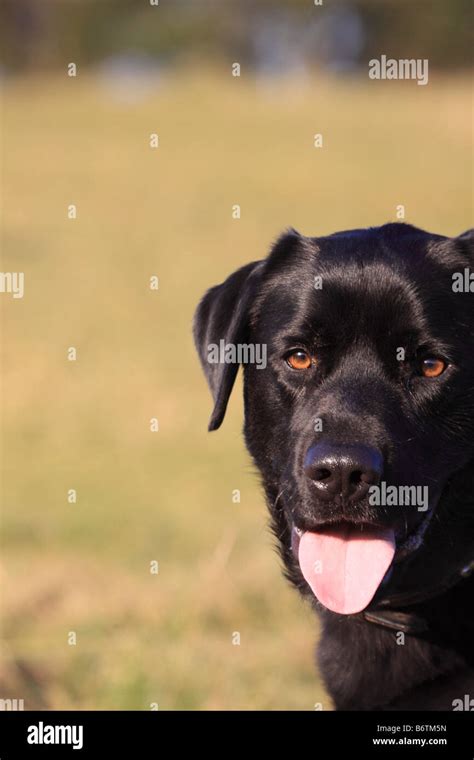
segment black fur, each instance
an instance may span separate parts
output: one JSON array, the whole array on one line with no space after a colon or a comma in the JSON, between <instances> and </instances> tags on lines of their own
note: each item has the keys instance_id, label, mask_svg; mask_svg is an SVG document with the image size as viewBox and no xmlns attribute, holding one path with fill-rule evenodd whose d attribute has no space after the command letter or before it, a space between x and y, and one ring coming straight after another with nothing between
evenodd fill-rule
<instances>
[{"instance_id":1,"label":"black fur","mask_svg":"<svg viewBox=\"0 0 474 760\"><path fill-rule=\"evenodd\" d=\"M195 317L195 341L216 402L209 429L220 427L238 368L231 364L210 365L207 361L207 346L222 339L229 343L266 344L269 355L266 370L247 363L244 367L245 436L248 449L261 473L273 526L288 579L311 601L323 620L318 663L337 709L452 709L452 700L474 695L474 578L465 579L431 599L402 609L419 615L429 624L426 632L407 636L404 645L397 644L395 633L354 616L338 615L320 606L303 577L291 545L292 525L307 531L341 517L393 527L400 542L416 529L425 516L410 508L371 507L366 499L350 506L319 500L303 472L304 453L316 442L363 443L383 453L383 479L392 484L429 486L431 518L420 547L396 564L384 594L409 590L440 589L443 580L474 556L474 292L453 293L452 273L474 269L473 230L454 239L432 234L405 224L388 224L383 227L349 231L312 239L290 230L277 241L266 260L244 266L204 296ZM300 346L317 355L318 365L305 372L292 371L285 359L289 350ZM426 353L444 356L449 368L440 377L429 379L419 373L419 358ZM323 420L323 432L314 431L314 418ZM405 361L395 360L399 347L406 349ZM322 289L315 288L315 277L321 275Z\"/></svg>"}]
</instances>

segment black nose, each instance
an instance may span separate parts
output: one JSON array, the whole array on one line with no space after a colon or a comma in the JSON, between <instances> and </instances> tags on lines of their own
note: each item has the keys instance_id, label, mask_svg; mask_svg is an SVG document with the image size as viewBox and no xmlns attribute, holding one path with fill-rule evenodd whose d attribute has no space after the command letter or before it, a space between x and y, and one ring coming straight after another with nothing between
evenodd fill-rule
<instances>
[{"instance_id":1,"label":"black nose","mask_svg":"<svg viewBox=\"0 0 474 760\"><path fill-rule=\"evenodd\" d=\"M318 490L318 494L321 498L329 500L339 496L344 500L353 502L362 499L367 493L370 486L378 484L382 474L383 461L381 453L375 448L360 444L338 445L334 444L318 443L308 449L304 464L304 470L307 477L311 479Z\"/></svg>"}]
</instances>

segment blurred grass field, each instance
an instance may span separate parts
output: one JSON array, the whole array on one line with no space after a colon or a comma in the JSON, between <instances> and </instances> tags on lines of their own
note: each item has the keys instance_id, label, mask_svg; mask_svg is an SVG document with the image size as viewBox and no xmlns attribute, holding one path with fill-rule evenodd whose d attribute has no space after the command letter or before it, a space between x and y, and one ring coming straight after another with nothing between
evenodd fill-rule
<instances>
[{"instance_id":1,"label":"blurred grass field","mask_svg":"<svg viewBox=\"0 0 474 760\"><path fill-rule=\"evenodd\" d=\"M283 580L267 524L263 495L241 439L241 384L235 390L223 428L212 435L205 432L212 402L191 343L191 314L204 290L244 263L262 256L282 229L291 225L310 235L395 220L397 204L405 205L407 221L444 234L458 234L472 223L471 103L469 78L430 78L429 86L314 77L302 86L282 82L265 92L249 80L202 69L177 72L141 101L126 105L111 98L92 75L36 77L13 80L4 88L2 270L25 272L25 296L21 301L2 294L3 468L1 535L2 591L0 697L24 698L26 708L148 709L153 702L161 709L314 709L315 702L331 707L313 665L317 625L313 615ZM159 133L160 148L149 149L149 134ZM323 133L324 148L313 148L314 133ZM77 220L67 220L67 206L77 204ZM149 290L150 276L159 275L159 291ZM77 362L66 360L69 346L77 348ZM77 504L69 504L66 492L77 488ZM151 417L158 417L160 432L150 433ZM232 219L232 205L241 205L241 220ZM241 504L232 503L233 489L241 489ZM241 646L232 645L233 632L240 632ZM78 636L75 647L67 643L71 630ZM149 572L154 559L160 564L157 576Z\"/></svg>"}]
</instances>

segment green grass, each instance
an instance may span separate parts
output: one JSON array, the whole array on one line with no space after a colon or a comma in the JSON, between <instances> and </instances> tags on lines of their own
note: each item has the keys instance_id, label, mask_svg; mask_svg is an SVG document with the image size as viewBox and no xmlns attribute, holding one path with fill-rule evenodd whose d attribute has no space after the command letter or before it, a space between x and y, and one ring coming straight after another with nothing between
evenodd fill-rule
<instances>
[{"instance_id":1,"label":"green grass","mask_svg":"<svg viewBox=\"0 0 474 760\"><path fill-rule=\"evenodd\" d=\"M303 89L283 84L272 95L243 77L240 81L199 68L175 74L147 99L127 107L111 100L91 76L19 79L5 91L2 271L25 271L25 299L1 295L3 381L2 634L0 696L24 698L26 707L148 709L153 701L163 709L302 708L331 707L313 665L317 624L309 610L283 580L267 524L263 496L241 439L241 384L235 390L223 428L210 436L206 431L211 399L195 357L190 330L193 309L204 290L244 263L263 256L278 232L290 224L310 235L395 220L396 205L405 204L408 221L445 234L457 234L470 225L470 122L468 80L430 78L430 86L314 78ZM154 152L147 146L150 132L159 132L160 148ZM68 221L66 207L77 203L78 219ZM150 292L147 280L157 273L160 291ZM324 149L312 147L315 132L323 132ZM158 416L161 431L151 434L148 420ZM67 362L67 347L76 346L78 361ZM69 488L78 489L77 504L66 501ZM241 204L241 220L232 220L231 206ZM69 630L77 633L76 647L66 643ZM149 574L151 560L159 561L159 575ZM232 490L241 489L241 504L232 503ZM234 631L241 632L241 646L231 644Z\"/></svg>"}]
</instances>

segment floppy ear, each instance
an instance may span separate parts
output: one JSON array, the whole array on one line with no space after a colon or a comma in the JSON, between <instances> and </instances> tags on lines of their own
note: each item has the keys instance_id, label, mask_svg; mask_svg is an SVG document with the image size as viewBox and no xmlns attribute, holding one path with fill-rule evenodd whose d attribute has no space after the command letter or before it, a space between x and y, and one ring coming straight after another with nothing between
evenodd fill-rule
<instances>
[{"instance_id":1,"label":"floppy ear","mask_svg":"<svg viewBox=\"0 0 474 760\"><path fill-rule=\"evenodd\" d=\"M264 262L253 262L237 270L221 284L210 289L202 299L195 313L193 330L195 342L204 372L207 378L214 400L214 409L209 424L209 430L214 430L220 427L224 417L227 405L239 367L237 363L209 363L208 352L211 344L219 346L221 340L234 345L244 343L248 327L248 314L256 292Z\"/></svg>"}]
</instances>

